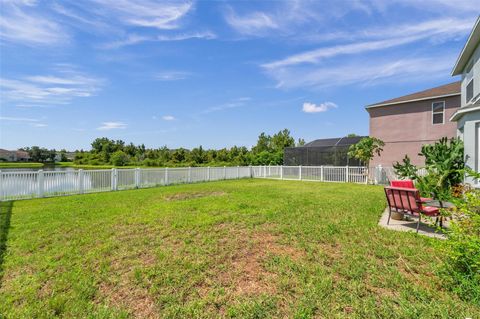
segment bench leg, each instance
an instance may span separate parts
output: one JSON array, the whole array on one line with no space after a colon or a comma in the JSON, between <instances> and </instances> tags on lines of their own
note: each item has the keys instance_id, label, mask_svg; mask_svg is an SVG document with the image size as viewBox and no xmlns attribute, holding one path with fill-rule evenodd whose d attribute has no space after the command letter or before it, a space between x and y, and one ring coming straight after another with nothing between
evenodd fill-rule
<instances>
[{"instance_id":1,"label":"bench leg","mask_svg":"<svg viewBox=\"0 0 480 319\"><path fill-rule=\"evenodd\" d=\"M421 219L421 214L419 214L417 226L416 230L417 234L419 230L419 227Z\"/></svg>"},{"instance_id":2,"label":"bench leg","mask_svg":"<svg viewBox=\"0 0 480 319\"><path fill-rule=\"evenodd\" d=\"M389 223L391 216L391 209L389 206L389 213L387 223L388 226L389 224Z\"/></svg>"}]
</instances>

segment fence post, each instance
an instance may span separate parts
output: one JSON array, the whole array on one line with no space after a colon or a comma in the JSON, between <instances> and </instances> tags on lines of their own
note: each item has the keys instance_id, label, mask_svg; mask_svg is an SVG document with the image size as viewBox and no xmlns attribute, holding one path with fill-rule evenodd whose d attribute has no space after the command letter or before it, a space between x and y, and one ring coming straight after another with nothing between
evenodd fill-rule
<instances>
[{"instance_id":1,"label":"fence post","mask_svg":"<svg viewBox=\"0 0 480 319\"><path fill-rule=\"evenodd\" d=\"M380 184L380 180L382 171L382 165L378 165L377 167L376 165L375 172L375 184Z\"/></svg>"},{"instance_id":2,"label":"fence post","mask_svg":"<svg viewBox=\"0 0 480 319\"><path fill-rule=\"evenodd\" d=\"M224 166L223 175L223 179L226 180L226 166Z\"/></svg>"},{"instance_id":3,"label":"fence post","mask_svg":"<svg viewBox=\"0 0 480 319\"><path fill-rule=\"evenodd\" d=\"M302 180L302 167L300 164L299 169L299 180Z\"/></svg>"},{"instance_id":4,"label":"fence post","mask_svg":"<svg viewBox=\"0 0 480 319\"><path fill-rule=\"evenodd\" d=\"M116 168L112 168L111 171L111 187L112 191L116 191L117 189L117 170Z\"/></svg>"},{"instance_id":5,"label":"fence post","mask_svg":"<svg viewBox=\"0 0 480 319\"><path fill-rule=\"evenodd\" d=\"M239 179L240 178L239 167L237 164L237 179Z\"/></svg>"},{"instance_id":6,"label":"fence post","mask_svg":"<svg viewBox=\"0 0 480 319\"><path fill-rule=\"evenodd\" d=\"M323 183L324 179L324 169L323 164L320 168L320 179Z\"/></svg>"},{"instance_id":7,"label":"fence post","mask_svg":"<svg viewBox=\"0 0 480 319\"><path fill-rule=\"evenodd\" d=\"M345 169L346 169L346 172L345 179L348 184L349 180L349 166L347 165Z\"/></svg>"},{"instance_id":8,"label":"fence post","mask_svg":"<svg viewBox=\"0 0 480 319\"><path fill-rule=\"evenodd\" d=\"M268 168L268 177L271 177L271 165L269 165Z\"/></svg>"},{"instance_id":9,"label":"fence post","mask_svg":"<svg viewBox=\"0 0 480 319\"><path fill-rule=\"evenodd\" d=\"M135 188L137 188L137 190L140 186L140 168L135 168Z\"/></svg>"},{"instance_id":10,"label":"fence post","mask_svg":"<svg viewBox=\"0 0 480 319\"><path fill-rule=\"evenodd\" d=\"M0 171L0 201L3 200L3 177L2 173L3 174L1 170Z\"/></svg>"},{"instance_id":11,"label":"fence post","mask_svg":"<svg viewBox=\"0 0 480 319\"><path fill-rule=\"evenodd\" d=\"M188 174L187 183L191 183L191 169L193 168L189 167L188 168Z\"/></svg>"},{"instance_id":12,"label":"fence post","mask_svg":"<svg viewBox=\"0 0 480 319\"><path fill-rule=\"evenodd\" d=\"M79 169L78 173L79 175L79 194L83 194L84 192L84 171L83 169Z\"/></svg>"},{"instance_id":13,"label":"fence post","mask_svg":"<svg viewBox=\"0 0 480 319\"><path fill-rule=\"evenodd\" d=\"M249 165L249 172L250 178L251 178L255 177L253 175L253 169L251 165Z\"/></svg>"},{"instance_id":14,"label":"fence post","mask_svg":"<svg viewBox=\"0 0 480 319\"><path fill-rule=\"evenodd\" d=\"M263 177L266 178L266 165L264 165L263 168Z\"/></svg>"},{"instance_id":15,"label":"fence post","mask_svg":"<svg viewBox=\"0 0 480 319\"><path fill-rule=\"evenodd\" d=\"M38 187L38 197L43 197L44 195L44 171L39 169L37 177Z\"/></svg>"},{"instance_id":16,"label":"fence post","mask_svg":"<svg viewBox=\"0 0 480 319\"><path fill-rule=\"evenodd\" d=\"M168 167L166 167L165 170L165 185L168 185L169 183Z\"/></svg>"},{"instance_id":17,"label":"fence post","mask_svg":"<svg viewBox=\"0 0 480 319\"><path fill-rule=\"evenodd\" d=\"M210 167L207 167L207 181L210 181Z\"/></svg>"},{"instance_id":18,"label":"fence post","mask_svg":"<svg viewBox=\"0 0 480 319\"><path fill-rule=\"evenodd\" d=\"M280 179L284 180L283 179L283 165L281 165L280 168Z\"/></svg>"}]
</instances>

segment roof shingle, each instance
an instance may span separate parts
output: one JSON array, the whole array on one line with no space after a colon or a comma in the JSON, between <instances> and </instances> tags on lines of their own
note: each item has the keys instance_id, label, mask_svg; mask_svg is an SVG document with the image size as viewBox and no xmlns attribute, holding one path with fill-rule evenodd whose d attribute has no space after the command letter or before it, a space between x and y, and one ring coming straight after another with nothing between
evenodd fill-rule
<instances>
[{"instance_id":1,"label":"roof shingle","mask_svg":"<svg viewBox=\"0 0 480 319\"><path fill-rule=\"evenodd\" d=\"M380 102L366 106L368 107L366 108L379 106L396 104L405 103L413 100L417 100L433 98L440 96L449 95L453 95L457 94L460 95L461 91L461 81L457 81L455 82L433 88L418 92L407 95L400 97Z\"/></svg>"}]
</instances>

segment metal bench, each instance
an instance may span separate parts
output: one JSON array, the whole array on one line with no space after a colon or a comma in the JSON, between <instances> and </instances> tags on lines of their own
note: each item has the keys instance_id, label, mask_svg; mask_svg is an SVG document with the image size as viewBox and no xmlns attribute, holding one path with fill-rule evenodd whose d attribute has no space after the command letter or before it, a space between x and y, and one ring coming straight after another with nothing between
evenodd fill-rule
<instances>
[{"instance_id":1,"label":"metal bench","mask_svg":"<svg viewBox=\"0 0 480 319\"><path fill-rule=\"evenodd\" d=\"M423 206L419 191L417 189L397 187L386 187L384 188L387 200L389 210L389 214L387 224L389 224L391 215L393 210L401 213L408 214L414 216L418 216L418 221L416 229L417 233L418 232L422 214L429 216L438 217L440 214L439 209L435 207Z\"/></svg>"}]
</instances>

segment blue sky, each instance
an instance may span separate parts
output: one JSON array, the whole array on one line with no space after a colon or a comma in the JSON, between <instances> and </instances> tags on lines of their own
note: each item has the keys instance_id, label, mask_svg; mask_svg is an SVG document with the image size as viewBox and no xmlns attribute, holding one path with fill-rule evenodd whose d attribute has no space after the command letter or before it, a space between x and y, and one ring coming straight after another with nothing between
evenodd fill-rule
<instances>
[{"instance_id":1,"label":"blue sky","mask_svg":"<svg viewBox=\"0 0 480 319\"><path fill-rule=\"evenodd\" d=\"M291 129L293 135L308 140L345 135L349 133L368 135L368 116L365 105L453 81L450 72L478 14L478 1L421 0L387 1L207 1L99 0L67 1L1 0L0 43L0 148L12 149L24 146L39 145L51 148L88 149L93 138L104 136L153 147L204 147L218 148L239 145L252 146L260 132L274 133L283 128Z\"/></svg>"}]
</instances>

